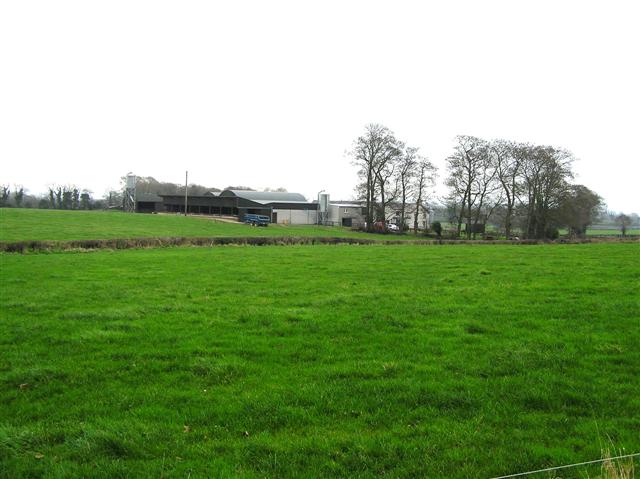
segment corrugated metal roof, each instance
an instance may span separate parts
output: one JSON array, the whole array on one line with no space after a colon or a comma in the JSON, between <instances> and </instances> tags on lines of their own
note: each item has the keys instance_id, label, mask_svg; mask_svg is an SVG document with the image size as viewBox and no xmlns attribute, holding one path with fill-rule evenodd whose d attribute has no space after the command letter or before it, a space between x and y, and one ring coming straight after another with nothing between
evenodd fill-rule
<instances>
[{"instance_id":1,"label":"corrugated metal roof","mask_svg":"<svg viewBox=\"0 0 640 479\"><path fill-rule=\"evenodd\" d=\"M225 190L231 192L236 196L242 198L261 204L276 203L305 203L307 202L304 196L298 193L280 192L267 192L240 190Z\"/></svg>"},{"instance_id":2,"label":"corrugated metal roof","mask_svg":"<svg viewBox=\"0 0 640 479\"><path fill-rule=\"evenodd\" d=\"M137 193L136 196L136 201L141 202L163 202L162 198L158 195L151 193Z\"/></svg>"}]
</instances>

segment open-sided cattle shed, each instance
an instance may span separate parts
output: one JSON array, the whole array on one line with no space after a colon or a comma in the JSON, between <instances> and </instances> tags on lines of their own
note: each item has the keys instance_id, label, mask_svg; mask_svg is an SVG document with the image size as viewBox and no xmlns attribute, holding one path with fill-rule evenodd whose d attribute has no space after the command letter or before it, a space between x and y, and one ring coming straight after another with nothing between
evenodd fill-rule
<instances>
[{"instance_id":1,"label":"open-sided cattle shed","mask_svg":"<svg viewBox=\"0 0 640 479\"><path fill-rule=\"evenodd\" d=\"M138 193L135 198L136 212L145 213L152 213L163 209L163 198L155 194L149 193Z\"/></svg>"},{"instance_id":2,"label":"open-sided cattle shed","mask_svg":"<svg viewBox=\"0 0 640 479\"><path fill-rule=\"evenodd\" d=\"M304 196L298 193L278 192L265 192L238 190L225 190L214 196L209 194L187 197L188 213L195 214L214 215L237 216L241 222L246 214L256 214L269 216L273 223L302 224L315 224L317 219L317 203L309 203ZM171 212L184 212L184 195L160 195L162 199L162 211Z\"/></svg>"}]
</instances>

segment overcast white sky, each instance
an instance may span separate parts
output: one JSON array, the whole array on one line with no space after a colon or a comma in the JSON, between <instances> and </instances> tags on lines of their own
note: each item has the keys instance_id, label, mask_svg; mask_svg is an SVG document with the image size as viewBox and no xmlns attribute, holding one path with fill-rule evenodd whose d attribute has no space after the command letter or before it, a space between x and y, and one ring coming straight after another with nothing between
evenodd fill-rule
<instances>
[{"instance_id":1,"label":"overcast white sky","mask_svg":"<svg viewBox=\"0 0 640 479\"><path fill-rule=\"evenodd\" d=\"M345 153L369 121L382 123L441 167L457 133L567 147L581 160L575 166L579 181L603 196L612 210L639 211L640 141L640 1L347 1L91 1L74 1L5 1L0 3L0 183L22 184L32 193L43 192L50 183L68 183L89 188L99 197L129 171L164 181L182 182L187 168L192 182L219 187L242 184L258 188L283 186L313 199L319 190L326 189L333 199L350 199L357 177Z\"/></svg>"}]
</instances>

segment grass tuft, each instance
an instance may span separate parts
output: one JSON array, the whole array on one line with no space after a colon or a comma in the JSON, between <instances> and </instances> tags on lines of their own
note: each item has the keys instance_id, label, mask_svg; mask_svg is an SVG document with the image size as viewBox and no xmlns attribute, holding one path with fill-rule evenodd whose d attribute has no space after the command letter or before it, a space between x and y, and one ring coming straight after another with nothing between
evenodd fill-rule
<instances>
[{"instance_id":1,"label":"grass tuft","mask_svg":"<svg viewBox=\"0 0 640 479\"><path fill-rule=\"evenodd\" d=\"M612 455L609 449L603 449L602 456L605 460L601 466L601 473L599 479L635 479L635 470L633 458L617 459L611 459L616 456L623 455L625 454L619 451L618 453Z\"/></svg>"}]
</instances>

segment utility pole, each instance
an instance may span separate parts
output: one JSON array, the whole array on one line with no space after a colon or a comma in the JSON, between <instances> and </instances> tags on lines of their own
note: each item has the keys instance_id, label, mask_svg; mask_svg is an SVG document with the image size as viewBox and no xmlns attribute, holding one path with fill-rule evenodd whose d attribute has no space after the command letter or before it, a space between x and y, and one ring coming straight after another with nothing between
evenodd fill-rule
<instances>
[{"instance_id":1,"label":"utility pole","mask_svg":"<svg viewBox=\"0 0 640 479\"><path fill-rule=\"evenodd\" d=\"M188 208L187 201L188 203L188 171L186 171L185 174L185 206L184 215L187 216Z\"/></svg>"}]
</instances>

